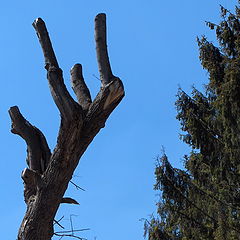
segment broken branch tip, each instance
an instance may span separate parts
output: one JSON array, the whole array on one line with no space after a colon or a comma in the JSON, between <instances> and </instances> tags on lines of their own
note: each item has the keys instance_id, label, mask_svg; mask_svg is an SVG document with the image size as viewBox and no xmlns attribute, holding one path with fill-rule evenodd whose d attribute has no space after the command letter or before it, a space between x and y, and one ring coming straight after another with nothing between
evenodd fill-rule
<instances>
[{"instance_id":1,"label":"broken branch tip","mask_svg":"<svg viewBox=\"0 0 240 240\"><path fill-rule=\"evenodd\" d=\"M82 70L82 65L79 63L78 63L74 64L75 65L71 68L70 72L71 72L75 69L79 69Z\"/></svg>"},{"instance_id":2,"label":"broken branch tip","mask_svg":"<svg viewBox=\"0 0 240 240\"><path fill-rule=\"evenodd\" d=\"M8 112L11 118L13 118L15 116L20 114L20 110L19 110L18 106L13 106L9 108Z\"/></svg>"},{"instance_id":3,"label":"broken branch tip","mask_svg":"<svg viewBox=\"0 0 240 240\"><path fill-rule=\"evenodd\" d=\"M44 20L43 22L42 18L38 17L40 18L36 18L32 24L34 28L38 25L40 24L44 24Z\"/></svg>"},{"instance_id":4,"label":"broken branch tip","mask_svg":"<svg viewBox=\"0 0 240 240\"><path fill-rule=\"evenodd\" d=\"M102 20L106 20L106 14L104 13L100 13L96 15L95 19L96 21L100 19Z\"/></svg>"}]
</instances>

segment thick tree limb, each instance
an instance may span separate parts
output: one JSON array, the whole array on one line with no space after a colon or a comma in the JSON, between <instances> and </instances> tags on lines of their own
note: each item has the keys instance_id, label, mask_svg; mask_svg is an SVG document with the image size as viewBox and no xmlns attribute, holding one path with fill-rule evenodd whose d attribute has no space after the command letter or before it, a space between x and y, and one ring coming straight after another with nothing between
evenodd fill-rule
<instances>
[{"instance_id":1,"label":"thick tree limb","mask_svg":"<svg viewBox=\"0 0 240 240\"><path fill-rule=\"evenodd\" d=\"M11 128L12 133L17 134L23 138L26 142L27 146L27 162L29 166L29 170L27 167L22 173L22 178L24 181L24 201L28 204L31 199L36 195L37 189L42 187L42 183L40 175L44 173L49 163L51 154L50 150L47 143L46 139L41 131L35 127L30 124L22 115L19 110L17 106L15 106L10 108L9 112L12 122L12 130Z\"/></svg>"},{"instance_id":2,"label":"thick tree limb","mask_svg":"<svg viewBox=\"0 0 240 240\"><path fill-rule=\"evenodd\" d=\"M37 18L33 23L33 26L35 29L41 45L45 60L45 67L48 71L47 76L49 83L52 96L63 118L68 121L73 119L78 109L80 115L80 109L71 96L67 90L63 80L62 71L59 67L55 54L53 50L46 26L44 22L41 18Z\"/></svg>"},{"instance_id":3,"label":"thick tree limb","mask_svg":"<svg viewBox=\"0 0 240 240\"><path fill-rule=\"evenodd\" d=\"M104 86L111 82L112 78L114 77L112 73L108 55L107 47L106 34L106 15L103 13L101 13L96 16L95 21L95 35L96 49L98 66L100 75L100 79L102 83L102 86Z\"/></svg>"},{"instance_id":4,"label":"thick tree limb","mask_svg":"<svg viewBox=\"0 0 240 240\"><path fill-rule=\"evenodd\" d=\"M45 60L45 67L48 71L49 66L56 67L54 68L59 68L59 66L53 49L46 26L44 22L41 18L37 18L32 24L36 31L40 44L42 48Z\"/></svg>"},{"instance_id":5,"label":"thick tree limb","mask_svg":"<svg viewBox=\"0 0 240 240\"><path fill-rule=\"evenodd\" d=\"M83 109L83 110L87 110L89 106L92 102L90 92L84 80L82 73L82 65L80 64L75 64L71 70L70 73L71 73L71 77L72 87L77 97L79 103Z\"/></svg>"},{"instance_id":6,"label":"thick tree limb","mask_svg":"<svg viewBox=\"0 0 240 240\"><path fill-rule=\"evenodd\" d=\"M27 160L30 169L35 171L41 174L45 171L49 163L51 154L50 150L47 143L46 139L43 134L39 129L34 126L31 125L22 115L19 110L17 106L15 106L10 108L9 112L12 122L12 127L11 132L20 136L26 141L27 147Z\"/></svg>"}]
</instances>

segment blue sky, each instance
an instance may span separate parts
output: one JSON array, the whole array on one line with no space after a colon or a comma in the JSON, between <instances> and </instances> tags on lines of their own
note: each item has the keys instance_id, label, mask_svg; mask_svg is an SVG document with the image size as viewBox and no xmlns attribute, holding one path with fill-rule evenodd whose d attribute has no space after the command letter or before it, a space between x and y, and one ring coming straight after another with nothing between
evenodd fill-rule
<instances>
[{"instance_id":1,"label":"blue sky","mask_svg":"<svg viewBox=\"0 0 240 240\"><path fill-rule=\"evenodd\" d=\"M14 1L2 1L0 9L1 49L0 67L1 71L0 141L1 145L1 203L1 239L9 240L16 239L17 231L25 211L25 205L23 201L23 185L20 176L21 172L26 166L26 145L21 138L10 133L10 120L7 112L10 106L18 105L25 117L34 125L41 129L47 138L50 148L54 148L59 125L59 113L49 93L42 53L32 23L35 18L42 17L47 25L59 63L64 72L65 82L70 92L69 73L71 67L78 62L82 64L84 76L93 96L97 93L100 85L98 75L94 41L94 18L97 13L103 12L107 13L108 39L109 53L113 72L123 80L125 86L126 96L108 120L106 126L94 140L81 160L73 180L87 191L77 191L71 184L66 195L74 198L80 202L80 206L61 205L57 218L64 217L61 223L68 229L70 215L74 214L73 220L75 228L90 228L90 231L82 232L80 236L99 240L143 239L143 224L139 219L146 218L155 211L156 194L153 190L154 178L154 165L156 156L161 153L162 145L175 167L182 167L181 158L190 151L179 139L179 124L175 118L176 112L174 104L178 86L190 93L192 84L201 89L208 77L199 62L196 36L206 35L214 41L214 34L205 25L205 20L219 23L219 3L232 10L235 1L207 0L198 1L194 0L170 1L150 0L94 1L70 0Z\"/></svg>"}]
</instances>

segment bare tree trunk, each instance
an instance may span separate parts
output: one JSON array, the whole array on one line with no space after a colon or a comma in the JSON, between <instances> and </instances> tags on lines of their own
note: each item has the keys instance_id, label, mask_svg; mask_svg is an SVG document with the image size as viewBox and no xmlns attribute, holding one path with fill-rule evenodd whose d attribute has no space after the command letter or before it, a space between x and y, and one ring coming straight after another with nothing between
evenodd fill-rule
<instances>
[{"instance_id":1,"label":"bare tree trunk","mask_svg":"<svg viewBox=\"0 0 240 240\"><path fill-rule=\"evenodd\" d=\"M12 133L20 135L26 141L28 154L27 158L28 164L28 168L24 169L22 173L22 178L24 182L24 196L27 206L27 210L19 230L18 236L18 240L50 240L54 233L53 226L54 217L61 202L75 202L70 198L63 198L64 194L81 157L97 133L103 128L108 117L122 99L124 95L124 89L121 80L113 75L111 69L108 56L106 40L106 18L105 14L98 14L95 19L95 30L96 50L101 82L101 87L99 92L93 102L91 99L90 92L84 81L82 74L82 66L79 64L74 65L71 71L71 76L72 86L78 101L76 103L67 90L63 80L62 71L59 67L44 21L40 18L36 19L33 24L43 51L47 73L47 77L53 99L60 112L61 118L61 123L58 135L56 146L52 154L49 148L46 139L41 131L29 123L21 114L17 106L11 107L9 112L12 122Z\"/></svg>"}]
</instances>

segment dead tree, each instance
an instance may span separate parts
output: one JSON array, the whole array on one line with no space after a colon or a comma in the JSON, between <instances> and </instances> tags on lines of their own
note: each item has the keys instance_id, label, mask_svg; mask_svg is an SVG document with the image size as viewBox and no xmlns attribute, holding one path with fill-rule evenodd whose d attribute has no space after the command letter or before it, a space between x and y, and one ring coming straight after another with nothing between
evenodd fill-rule
<instances>
[{"instance_id":1,"label":"dead tree","mask_svg":"<svg viewBox=\"0 0 240 240\"><path fill-rule=\"evenodd\" d=\"M11 107L9 111L12 123L12 127L11 132L20 136L24 139L27 145L27 156L28 168L24 169L21 176L24 182L24 199L27 205L27 209L18 233L18 240L50 240L54 233L53 224L54 218L61 202L75 203L72 198L64 198L64 194L81 157L97 133L103 128L108 117L120 102L124 96L124 89L121 80L112 74L107 50L106 37L106 15L102 13L96 16L95 21L95 35L97 59L101 83L100 91L92 102L89 89L85 83L82 73L82 68L81 64L75 64L70 71L72 87L77 97L77 103L69 93L64 83L62 71L57 61L44 21L40 18L36 19L33 24L43 51L47 73L47 77L52 97L59 110L61 118L61 122L56 145L52 153L49 148L46 139L41 131L26 120L20 112L17 106Z\"/></svg>"}]
</instances>

